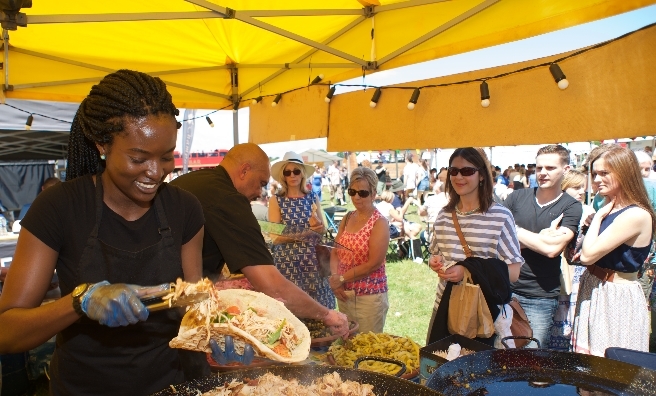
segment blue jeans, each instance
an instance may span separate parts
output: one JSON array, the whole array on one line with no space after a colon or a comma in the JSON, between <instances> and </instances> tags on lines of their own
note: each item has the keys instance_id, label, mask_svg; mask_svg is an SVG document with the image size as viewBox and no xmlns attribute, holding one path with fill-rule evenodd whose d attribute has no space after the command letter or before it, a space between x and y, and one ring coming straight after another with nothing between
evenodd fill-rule
<instances>
[{"instance_id":1,"label":"blue jeans","mask_svg":"<svg viewBox=\"0 0 656 396\"><path fill-rule=\"evenodd\" d=\"M530 322L531 327L533 331L533 337L539 340L542 348L547 348L550 336L550 329L553 323L553 317L558 305L558 297L548 298L532 298L526 297L513 293L512 296L517 298L524 310ZM531 342L526 348L537 348L536 342Z\"/></svg>"}]
</instances>

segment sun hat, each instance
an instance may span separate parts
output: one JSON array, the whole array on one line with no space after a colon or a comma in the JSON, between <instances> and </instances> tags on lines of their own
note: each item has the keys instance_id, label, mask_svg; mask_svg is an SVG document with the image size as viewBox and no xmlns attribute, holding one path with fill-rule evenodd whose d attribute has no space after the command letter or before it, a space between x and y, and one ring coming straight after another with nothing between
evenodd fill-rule
<instances>
[{"instance_id":1,"label":"sun hat","mask_svg":"<svg viewBox=\"0 0 656 396\"><path fill-rule=\"evenodd\" d=\"M394 180L391 184L389 190L389 191L395 193L393 192L403 191L404 189L404 185L402 181L398 180Z\"/></svg>"},{"instance_id":2,"label":"sun hat","mask_svg":"<svg viewBox=\"0 0 656 396\"><path fill-rule=\"evenodd\" d=\"M313 166L304 163L302 157L298 154L294 152L290 151L284 154L283 159L279 161L272 165L271 169L271 173L275 180L280 182L283 178L282 172L287 164L290 163L296 164L304 168L306 178L308 178L313 174L315 170Z\"/></svg>"}]
</instances>

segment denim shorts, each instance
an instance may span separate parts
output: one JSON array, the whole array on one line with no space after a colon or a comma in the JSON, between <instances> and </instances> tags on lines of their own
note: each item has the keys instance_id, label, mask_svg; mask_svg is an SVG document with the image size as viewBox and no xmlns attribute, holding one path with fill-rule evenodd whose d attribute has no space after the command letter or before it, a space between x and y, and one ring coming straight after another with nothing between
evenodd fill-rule
<instances>
[{"instance_id":1,"label":"denim shorts","mask_svg":"<svg viewBox=\"0 0 656 396\"><path fill-rule=\"evenodd\" d=\"M420 181L418 187L417 185L417 190L420 191L424 191L428 190L429 185L429 181L428 178L425 178Z\"/></svg>"}]
</instances>

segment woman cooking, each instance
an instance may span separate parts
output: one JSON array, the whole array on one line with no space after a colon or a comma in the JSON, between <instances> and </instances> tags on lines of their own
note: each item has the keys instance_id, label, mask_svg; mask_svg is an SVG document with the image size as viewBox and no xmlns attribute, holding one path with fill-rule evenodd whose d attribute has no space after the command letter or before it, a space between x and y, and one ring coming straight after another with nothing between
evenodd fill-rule
<instances>
[{"instance_id":1,"label":"woman cooking","mask_svg":"<svg viewBox=\"0 0 656 396\"><path fill-rule=\"evenodd\" d=\"M385 271L385 259L389 238L389 226L387 221L374 206L375 194L378 180L374 171L364 167L357 167L351 174L348 193L356 210L347 214L340 224L336 242L350 250L338 249L331 262L331 270L330 285L338 300L339 311L347 315L349 319L359 322L360 333L370 332L379 333L383 331L386 316L389 306L387 296L387 279Z\"/></svg>"},{"instance_id":2,"label":"woman cooking","mask_svg":"<svg viewBox=\"0 0 656 396\"><path fill-rule=\"evenodd\" d=\"M40 193L24 219L14 258L0 301L0 353L12 353L36 347L57 334L56 348L51 363L50 394L145 395L184 381L178 350L169 348L168 343L178 332L181 317L174 309L150 313L139 300L135 285L156 285L174 281L179 277L192 282L198 281L202 273L201 255L204 219L201 206L193 195L162 182L174 167L173 154L179 124L175 118L178 113L162 80L138 72L121 70L105 77L81 103L71 127L66 181ZM56 268L63 297L50 304L39 306Z\"/></svg>"}]
</instances>

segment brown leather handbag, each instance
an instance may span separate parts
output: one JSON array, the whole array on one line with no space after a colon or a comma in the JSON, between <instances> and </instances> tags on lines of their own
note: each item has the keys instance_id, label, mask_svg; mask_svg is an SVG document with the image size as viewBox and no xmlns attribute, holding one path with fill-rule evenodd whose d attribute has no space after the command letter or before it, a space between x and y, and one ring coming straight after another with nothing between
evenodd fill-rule
<instances>
[{"instance_id":1,"label":"brown leather handbag","mask_svg":"<svg viewBox=\"0 0 656 396\"><path fill-rule=\"evenodd\" d=\"M513 309L513 316L510 330L513 336L529 337L533 337L533 331L530 325L530 322L524 310L516 297L512 297L508 305ZM514 340L516 348L522 348L532 341L528 339L516 339Z\"/></svg>"}]
</instances>

